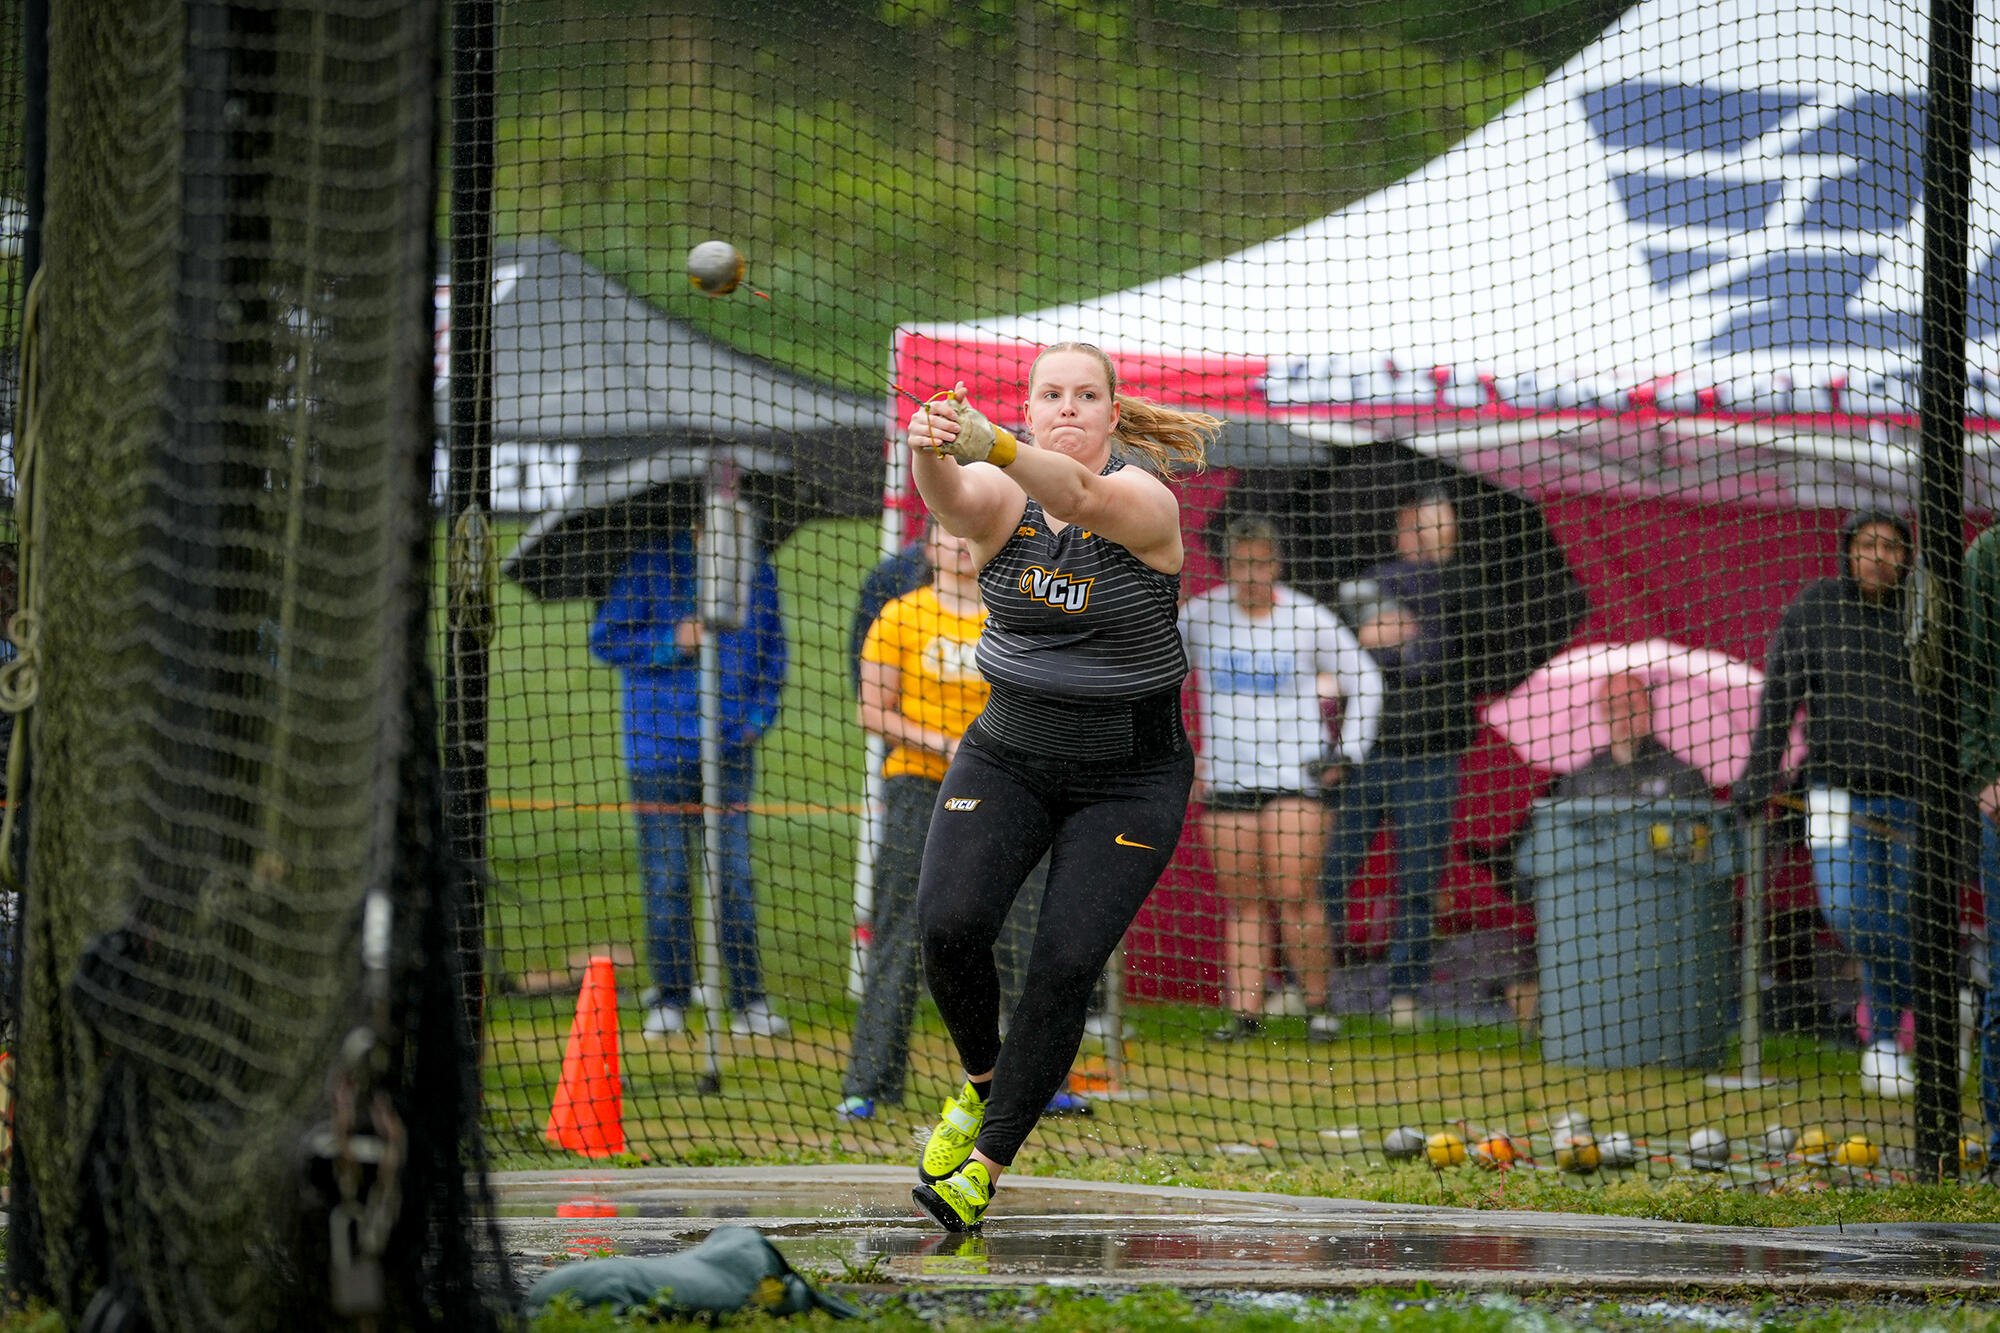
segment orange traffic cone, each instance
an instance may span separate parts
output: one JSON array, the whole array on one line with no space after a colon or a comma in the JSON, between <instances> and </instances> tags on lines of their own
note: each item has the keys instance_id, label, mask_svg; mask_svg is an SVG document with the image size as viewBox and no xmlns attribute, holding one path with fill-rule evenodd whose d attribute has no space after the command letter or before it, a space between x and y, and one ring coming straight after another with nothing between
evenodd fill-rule
<instances>
[{"instance_id":1,"label":"orange traffic cone","mask_svg":"<svg viewBox=\"0 0 2000 1333\"><path fill-rule=\"evenodd\" d=\"M590 1157L606 1157L625 1152L626 1143L622 1125L622 1092L619 1057L619 1030L614 963L610 957L593 957L587 966L565 1052L560 1080L545 1134L552 1143Z\"/></svg>"}]
</instances>

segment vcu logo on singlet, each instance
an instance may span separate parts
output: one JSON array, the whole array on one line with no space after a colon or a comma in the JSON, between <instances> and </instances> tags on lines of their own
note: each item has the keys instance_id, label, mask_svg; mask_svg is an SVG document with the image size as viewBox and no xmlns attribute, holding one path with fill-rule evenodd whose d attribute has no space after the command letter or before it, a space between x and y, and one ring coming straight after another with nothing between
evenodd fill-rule
<instances>
[{"instance_id":1,"label":"vcu logo on singlet","mask_svg":"<svg viewBox=\"0 0 2000 1333\"><path fill-rule=\"evenodd\" d=\"M1022 574L1019 586L1023 594L1070 614L1080 613L1088 605L1092 578L1074 579L1068 575L1033 565Z\"/></svg>"}]
</instances>

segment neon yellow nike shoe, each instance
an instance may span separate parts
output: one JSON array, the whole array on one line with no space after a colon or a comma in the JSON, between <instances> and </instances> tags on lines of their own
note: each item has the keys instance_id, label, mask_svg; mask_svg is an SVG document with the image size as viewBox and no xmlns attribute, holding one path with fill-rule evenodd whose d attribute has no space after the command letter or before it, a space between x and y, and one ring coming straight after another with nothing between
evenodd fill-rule
<instances>
[{"instance_id":1,"label":"neon yellow nike shoe","mask_svg":"<svg viewBox=\"0 0 2000 1333\"><path fill-rule=\"evenodd\" d=\"M925 1144L919 1168L920 1179L928 1186L956 1173L970 1159L975 1141L983 1125L986 1108L986 1100L969 1080L960 1093L946 1101L939 1120Z\"/></svg>"},{"instance_id":2,"label":"neon yellow nike shoe","mask_svg":"<svg viewBox=\"0 0 2000 1333\"><path fill-rule=\"evenodd\" d=\"M913 1189L913 1198L949 1232L973 1231L980 1228L994 1191L985 1164L969 1159L962 1170L933 1184L921 1184Z\"/></svg>"}]
</instances>

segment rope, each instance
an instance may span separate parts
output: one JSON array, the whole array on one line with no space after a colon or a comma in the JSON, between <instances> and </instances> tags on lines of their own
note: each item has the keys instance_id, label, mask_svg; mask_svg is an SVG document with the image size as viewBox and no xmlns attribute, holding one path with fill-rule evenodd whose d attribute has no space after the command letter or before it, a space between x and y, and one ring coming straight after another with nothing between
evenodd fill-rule
<instances>
[{"instance_id":1,"label":"rope","mask_svg":"<svg viewBox=\"0 0 2000 1333\"><path fill-rule=\"evenodd\" d=\"M19 718L11 737L5 764L8 799L0 824L0 877L17 892L22 886L12 849L20 801L12 797L20 791L25 776L28 741L25 715L39 698L39 604L36 554L39 520L34 504L39 432L39 308L44 272L38 270L30 283L25 300L20 358L21 396L15 443L15 517L19 535L16 577L18 604L5 629L16 648L15 658L0 667L0 709Z\"/></svg>"},{"instance_id":2,"label":"rope","mask_svg":"<svg viewBox=\"0 0 2000 1333\"><path fill-rule=\"evenodd\" d=\"M482 647L490 647L496 632L499 579L499 562L495 538L482 506L475 500L455 520L447 552L448 624L452 631L474 633Z\"/></svg>"}]
</instances>

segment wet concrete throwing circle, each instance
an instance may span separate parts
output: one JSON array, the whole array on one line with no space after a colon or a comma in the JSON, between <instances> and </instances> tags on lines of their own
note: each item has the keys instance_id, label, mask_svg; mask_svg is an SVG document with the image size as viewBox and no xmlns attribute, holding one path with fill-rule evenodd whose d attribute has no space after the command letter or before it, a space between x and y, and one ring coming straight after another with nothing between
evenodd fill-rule
<instances>
[{"instance_id":1,"label":"wet concrete throwing circle","mask_svg":"<svg viewBox=\"0 0 2000 1333\"><path fill-rule=\"evenodd\" d=\"M724 1221L758 1227L798 1268L912 1284L1115 1284L1302 1291L1336 1291L1427 1282L1441 1289L1771 1293L1839 1299L1918 1291L1991 1294L2000 1288L2000 1225L1752 1229L1573 1214L1502 1212L1011 1176L1004 1182L982 1234L943 1234L909 1199L910 1170L898 1167L830 1166L515 1172L495 1176L500 1228L509 1249L529 1268L600 1254L655 1255L676 1252Z\"/></svg>"}]
</instances>

